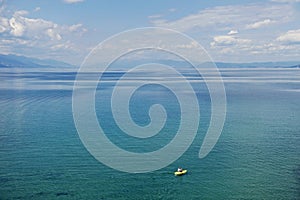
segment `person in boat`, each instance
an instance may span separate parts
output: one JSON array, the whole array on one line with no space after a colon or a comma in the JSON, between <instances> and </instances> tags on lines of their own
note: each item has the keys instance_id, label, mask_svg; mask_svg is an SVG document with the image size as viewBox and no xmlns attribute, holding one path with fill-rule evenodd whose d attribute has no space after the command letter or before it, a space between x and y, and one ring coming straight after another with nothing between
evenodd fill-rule
<instances>
[{"instance_id":1,"label":"person in boat","mask_svg":"<svg viewBox=\"0 0 300 200\"><path fill-rule=\"evenodd\" d=\"M177 171L180 172L184 171L183 170L180 166Z\"/></svg>"}]
</instances>

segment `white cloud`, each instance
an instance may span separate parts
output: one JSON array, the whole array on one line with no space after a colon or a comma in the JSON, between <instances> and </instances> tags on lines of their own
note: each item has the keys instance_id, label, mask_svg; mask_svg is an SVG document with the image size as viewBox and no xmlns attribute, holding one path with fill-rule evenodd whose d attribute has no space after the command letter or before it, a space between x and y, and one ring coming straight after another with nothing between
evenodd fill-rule
<instances>
[{"instance_id":1,"label":"white cloud","mask_svg":"<svg viewBox=\"0 0 300 200\"><path fill-rule=\"evenodd\" d=\"M152 15L148 16L149 19L153 19L160 18L163 16L159 14L155 14L157 15Z\"/></svg>"},{"instance_id":2,"label":"white cloud","mask_svg":"<svg viewBox=\"0 0 300 200\"><path fill-rule=\"evenodd\" d=\"M42 19L36 19L24 17L23 15L28 13L22 11L18 11L14 13L14 14L9 20L10 28L10 32L13 36L22 37L26 37L28 38L33 37L36 39L41 39L45 37L45 36L49 36L52 39L56 39L62 38L56 35L60 32L63 27L61 27L54 23L53 22Z\"/></svg>"},{"instance_id":3,"label":"white cloud","mask_svg":"<svg viewBox=\"0 0 300 200\"><path fill-rule=\"evenodd\" d=\"M85 1L83 0L63 0L64 2L69 4L81 2Z\"/></svg>"},{"instance_id":4,"label":"white cloud","mask_svg":"<svg viewBox=\"0 0 300 200\"><path fill-rule=\"evenodd\" d=\"M41 8L40 7L36 7L34 10L34 12L40 11Z\"/></svg>"},{"instance_id":5,"label":"white cloud","mask_svg":"<svg viewBox=\"0 0 300 200\"><path fill-rule=\"evenodd\" d=\"M238 31L236 30L232 30L227 33L229 35L233 35L238 34Z\"/></svg>"},{"instance_id":6,"label":"white cloud","mask_svg":"<svg viewBox=\"0 0 300 200\"><path fill-rule=\"evenodd\" d=\"M0 25L0 33L5 32L6 28L5 27Z\"/></svg>"},{"instance_id":7,"label":"white cloud","mask_svg":"<svg viewBox=\"0 0 300 200\"><path fill-rule=\"evenodd\" d=\"M6 18L0 17L0 33L2 33L6 31L10 25L9 24L9 20Z\"/></svg>"},{"instance_id":8,"label":"white cloud","mask_svg":"<svg viewBox=\"0 0 300 200\"><path fill-rule=\"evenodd\" d=\"M253 24L258 22L263 21L262 24L257 24L254 26L261 26L271 22L282 23L287 21L293 14L294 9L293 6L284 4L277 4L273 5L269 4L266 5L262 4L250 4L246 5L235 5L214 7L209 9L202 10L195 14L189 15L177 20L173 20L157 19L150 21L156 26L169 28L185 32L195 29L206 29L211 28L215 30L245 29L245 24Z\"/></svg>"},{"instance_id":9,"label":"white cloud","mask_svg":"<svg viewBox=\"0 0 300 200\"><path fill-rule=\"evenodd\" d=\"M22 16L27 15L30 13L28 11L24 10L19 10L15 12L14 15L15 16Z\"/></svg>"},{"instance_id":10,"label":"white cloud","mask_svg":"<svg viewBox=\"0 0 300 200\"><path fill-rule=\"evenodd\" d=\"M192 42L188 44L184 44L176 45L176 48L186 49L190 49L197 48L198 44L199 45L196 41L192 41Z\"/></svg>"},{"instance_id":11,"label":"white cloud","mask_svg":"<svg viewBox=\"0 0 300 200\"><path fill-rule=\"evenodd\" d=\"M28 15L28 12L23 10L19 11L16 11L10 19L6 18L0 17L0 33L9 32L11 36L18 37L24 37L28 39L33 39L46 40L50 38L52 40L61 40L63 37L63 35L69 35L75 33L75 32L80 34L87 31L82 24L76 24L69 26L63 25L59 25L51 21L46 20L38 18L37 19L25 17L24 15Z\"/></svg>"},{"instance_id":12,"label":"white cloud","mask_svg":"<svg viewBox=\"0 0 300 200\"><path fill-rule=\"evenodd\" d=\"M212 57L218 60L226 61L241 62L249 59L249 55L259 55L259 59L264 59L268 60L277 59L299 59L294 52L299 52L299 40L298 30L291 31L287 32L279 37L275 34L279 32L285 33L287 27L294 27L298 24L297 20L300 13L293 4L283 4L270 2L262 3L255 3L240 5L232 5L213 7L198 11L197 13L191 14L175 20L169 19L164 17L152 19L151 22L156 26L170 28L189 34L200 42ZM277 0L280 1L293 2L290 0ZM264 31L264 27L268 27L268 31ZM209 39L212 35L214 36L211 41Z\"/></svg>"},{"instance_id":13,"label":"white cloud","mask_svg":"<svg viewBox=\"0 0 300 200\"><path fill-rule=\"evenodd\" d=\"M78 31L86 31L86 29L82 27L84 26L81 24L75 24L70 26L69 27L69 31L73 32Z\"/></svg>"},{"instance_id":14,"label":"white cloud","mask_svg":"<svg viewBox=\"0 0 300 200\"><path fill-rule=\"evenodd\" d=\"M48 28L46 32L49 37L53 40L61 40L62 39L61 35L57 33L54 29L50 28L49 30Z\"/></svg>"},{"instance_id":15,"label":"white cloud","mask_svg":"<svg viewBox=\"0 0 300 200\"><path fill-rule=\"evenodd\" d=\"M167 11L172 12L174 12L178 10L175 8L171 8Z\"/></svg>"},{"instance_id":16,"label":"white cloud","mask_svg":"<svg viewBox=\"0 0 300 200\"><path fill-rule=\"evenodd\" d=\"M290 30L284 34L278 37L276 40L281 42L296 43L300 43L300 29L296 30Z\"/></svg>"},{"instance_id":17,"label":"white cloud","mask_svg":"<svg viewBox=\"0 0 300 200\"><path fill-rule=\"evenodd\" d=\"M175 8L171 8L169 9L168 9L166 13L162 14L156 14L148 16L148 19L156 21L157 19L158 21L160 17L161 18L165 16L166 14L175 12L178 10Z\"/></svg>"},{"instance_id":18,"label":"white cloud","mask_svg":"<svg viewBox=\"0 0 300 200\"><path fill-rule=\"evenodd\" d=\"M222 45L222 46L227 45L231 45L237 42L235 38L231 36L226 35L224 36L216 36L212 39L214 40L211 44L211 46Z\"/></svg>"},{"instance_id":19,"label":"white cloud","mask_svg":"<svg viewBox=\"0 0 300 200\"><path fill-rule=\"evenodd\" d=\"M53 45L49 48L52 50L58 51L56 50L72 50L76 49L75 45L71 42L69 41L68 41L54 45Z\"/></svg>"},{"instance_id":20,"label":"white cloud","mask_svg":"<svg viewBox=\"0 0 300 200\"><path fill-rule=\"evenodd\" d=\"M42 52L48 52L45 54L52 57L56 56L60 57L67 54L68 55L78 53L78 52L82 45L77 43L78 39L87 31L82 24L67 25L63 25L47 20L40 18L33 18L27 17L31 14L27 11L21 10L22 11L17 11L11 14L9 11L5 12L0 18L0 30L1 38L0 43L1 51L9 53L29 55L32 56L41 56Z\"/></svg>"},{"instance_id":21,"label":"white cloud","mask_svg":"<svg viewBox=\"0 0 300 200\"><path fill-rule=\"evenodd\" d=\"M255 29L259 28L263 26L266 26L275 22L269 19L265 19L265 20L255 22L255 23L248 24L246 25L246 29Z\"/></svg>"},{"instance_id":22,"label":"white cloud","mask_svg":"<svg viewBox=\"0 0 300 200\"><path fill-rule=\"evenodd\" d=\"M21 23L17 20L15 19L17 18L12 18L9 20L9 24L11 28L11 29L10 33L14 36L22 36L24 32L25 27L24 27L22 23Z\"/></svg>"},{"instance_id":23,"label":"white cloud","mask_svg":"<svg viewBox=\"0 0 300 200\"><path fill-rule=\"evenodd\" d=\"M213 42L211 42L211 46L214 47L219 46L223 46L240 45L248 44L252 41L248 39L243 39L236 37L233 35L222 35L220 36L216 36L213 38Z\"/></svg>"}]
</instances>

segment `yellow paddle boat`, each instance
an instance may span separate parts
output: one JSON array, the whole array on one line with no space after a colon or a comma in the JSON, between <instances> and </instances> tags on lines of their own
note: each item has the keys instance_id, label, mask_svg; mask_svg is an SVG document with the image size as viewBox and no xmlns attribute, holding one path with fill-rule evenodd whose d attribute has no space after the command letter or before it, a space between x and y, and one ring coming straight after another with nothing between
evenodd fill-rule
<instances>
[{"instance_id":1,"label":"yellow paddle boat","mask_svg":"<svg viewBox=\"0 0 300 200\"><path fill-rule=\"evenodd\" d=\"M181 176L187 173L187 172L186 168L185 170L179 171L174 172L174 175L177 176Z\"/></svg>"}]
</instances>

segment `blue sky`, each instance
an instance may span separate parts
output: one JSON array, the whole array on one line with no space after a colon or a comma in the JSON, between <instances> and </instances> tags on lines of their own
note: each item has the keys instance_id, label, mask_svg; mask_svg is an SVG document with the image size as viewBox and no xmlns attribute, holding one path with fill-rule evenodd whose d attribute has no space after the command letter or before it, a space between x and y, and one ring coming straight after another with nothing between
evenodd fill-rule
<instances>
[{"instance_id":1,"label":"blue sky","mask_svg":"<svg viewBox=\"0 0 300 200\"><path fill-rule=\"evenodd\" d=\"M129 29L153 26L173 29L189 35L201 44L215 61L232 62L286 61L300 61L300 0L236 1L222 1L218 0L204 1L160 0L147 1L133 0L126 1L106 0L50 0L46 1L34 0L0 0L0 54L15 54L43 58L51 58L79 65L92 48L105 39L115 34Z\"/></svg>"}]
</instances>

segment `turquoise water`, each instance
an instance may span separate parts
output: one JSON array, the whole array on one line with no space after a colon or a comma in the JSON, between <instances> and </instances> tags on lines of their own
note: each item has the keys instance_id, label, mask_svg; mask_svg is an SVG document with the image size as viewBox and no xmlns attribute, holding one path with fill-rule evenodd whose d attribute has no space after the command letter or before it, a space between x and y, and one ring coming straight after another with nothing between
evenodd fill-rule
<instances>
[{"instance_id":1,"label":"turquoise water","mask_svg":"<svg viewBox=\"0 0 300 200\"><path fill-rule=\"evenodd\" d=\"M91 156L80 141L73 121L72 110L72 88L75 72L21 72L11 71L1 72L0 109L0 199L300 199L300 81L299 69L290 70L284 69L267 69L235 70L221 70L225 83L227 98L227 111L226 122L221 137L212 152L203 159L198 159L198 153L208 126L210 115L210 98L204 86L198 94L201 110L200 125L197 136L188 150L175 162L164 168L150 173L138 174L131 174L117 171L104 165ZM147 109L151 104L158 102L165 105L170 117L161 133L145 142L125 137L112 119L106 99L111 87L108 83L105 88L98 89L96 106L98 119L113 142L130 151L143 152L152 151L160 148L169 142L177 128L180 115L177 103L172 94L163 88L153 85L136 94L131 103L131 114L139 125L148 124ZM190 170L186 176L174 177L173 172L179 165ZM106 79L113 79L114 73Z\"/></svg>"}]
</instances>

